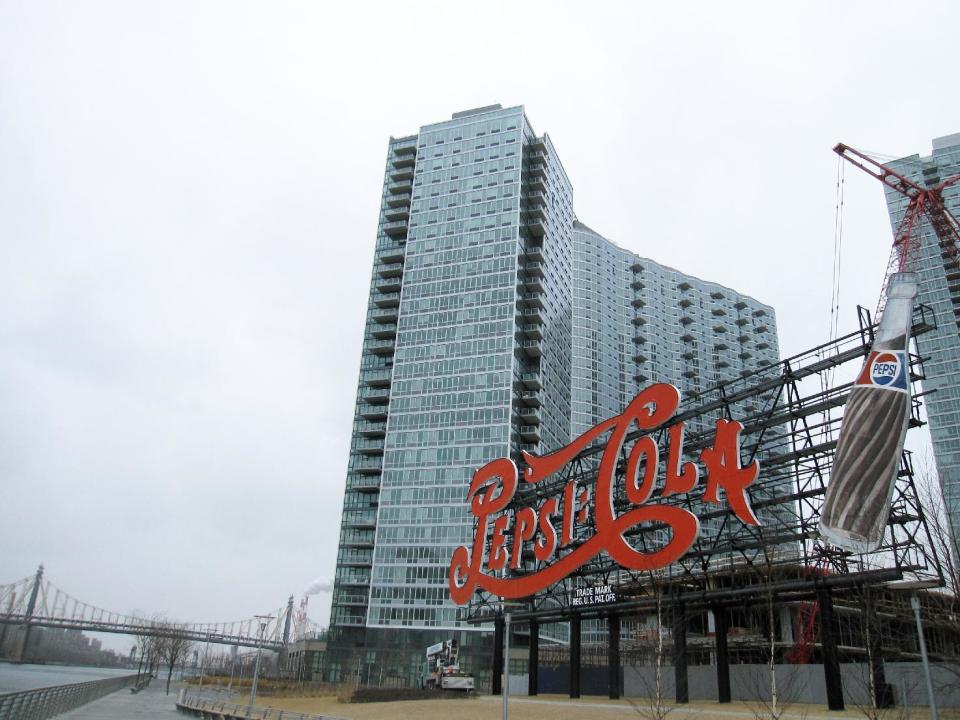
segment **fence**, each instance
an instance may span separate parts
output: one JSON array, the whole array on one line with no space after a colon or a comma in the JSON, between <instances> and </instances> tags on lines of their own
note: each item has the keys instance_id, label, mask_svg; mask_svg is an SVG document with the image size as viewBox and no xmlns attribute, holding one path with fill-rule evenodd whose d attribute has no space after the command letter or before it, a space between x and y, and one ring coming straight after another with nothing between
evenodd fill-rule
<instances>
[{"instance_id":1,"label":"fence","mask_svg":"<svg viewBox=\"0 0 960 720\"><path fill-rule=\"evenodd\" d=\"M45 720L83 705L134 684L138 678L137 674L87 682L55 686L4 694L0 694L0 720Z\"/></svg>"},{"instance_id":2,"label":"fence","mask_svg":"<svg viewBox=\"0 0 960 720\"><path fill-rule=\"evenodd\" d=\"M183 689L176 703L178 711L196 715L203 717L213 716L231 720L343 720L333 716L304 713L276 708L251 706L241 703L232 703L225 701L208 699Z\"/></svg>"}]
</instances>

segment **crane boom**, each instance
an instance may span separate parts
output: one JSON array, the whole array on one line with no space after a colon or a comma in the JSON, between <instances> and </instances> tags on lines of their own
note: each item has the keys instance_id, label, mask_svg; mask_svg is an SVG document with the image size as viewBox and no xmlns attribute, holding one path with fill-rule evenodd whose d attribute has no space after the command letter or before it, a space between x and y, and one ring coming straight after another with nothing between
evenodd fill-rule
<instances>
[{"instance_id":1,"label":"crane boom","mask_svg":"<svg viewBox=\"0 0 960 720\"><path fill-rule=\"evenodd\" d=\"M948 275L956 272L960 245L960 224L944 205L943 191L960 182L960 174L953 175L931 187L923 187L900 173L846 144L838 143L833 149L839 156L862 170L909 200L906 210L894 234L894 242L877 312L884 308L887 280L892 272L916 271L919 265L920 241L915 235L915 230L920 218L926 216L938 239L944 268Z\"/></svg>"}]
</instances>

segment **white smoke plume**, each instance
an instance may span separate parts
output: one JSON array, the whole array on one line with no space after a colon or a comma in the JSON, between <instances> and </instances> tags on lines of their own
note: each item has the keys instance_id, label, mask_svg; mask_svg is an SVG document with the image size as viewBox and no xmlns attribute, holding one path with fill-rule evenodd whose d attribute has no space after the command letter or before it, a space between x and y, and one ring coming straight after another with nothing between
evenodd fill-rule
<instances>
[{"instance_id":1,"label":"white smoke plume","mask_svg":"<svg viewBox=\"0 0 960 720\"><path fill-rule=\"evenodd\" d=\"M328 577L321 576L310 583L304 592L305 596L309 596L325 592L332 592L333 582Z\"/></svg>"}]
</instances>

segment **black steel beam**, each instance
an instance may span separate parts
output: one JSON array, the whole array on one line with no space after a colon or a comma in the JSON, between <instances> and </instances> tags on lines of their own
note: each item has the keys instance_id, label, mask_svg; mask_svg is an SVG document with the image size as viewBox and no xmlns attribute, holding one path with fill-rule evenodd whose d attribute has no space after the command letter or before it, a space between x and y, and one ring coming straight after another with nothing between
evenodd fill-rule
<instances>
[{"instance_id":1,"label":"black steel beam","mask_svg":"<svg viewBox=\"0 0 960 720\"><path fill-rule=\"evenodd\" d=\"M615 700L620 698L620 615L613 614L608 617L608 686L609 698Z\"/></svg>"},{"instance_id":2,"label":"black steel beam","mask_svg":"<svg viewBox=\"0 0 960 720\"><path fill-rule=\"evenodd\" d=\"M828 708L833 711L844 711L844 700L839 658L837 647L836 628L833 610L832 595L829 589L824 589L819 592L820 637L823 656L823 662Z\"/></svg>"},{"instance_id":3,"label":"black steel beam","mask_svg":"<svg viewBox=\"0 0 960 720\"><path fill-rule=\"evenodd\" d=\"M676 698L676 703L689 703L689 695L686 634L687 628L686 607L681 601L674 605L672 634L673 638L673 653L675 680Z\"/></svg>"},{"instance_id":4,"label":"black steel beam","mask_svg":"<svg viewBox=\"0 0 960 720\"><path fill-rule=\"evenodd\" d=\"M569 694L571 698L581 698L581 619L579 615L575 614L570 617L570 661L569 665L570 671Z\"/></svg>"},{"instance_id":5,"label":"black steel beam","mask_svg":"<svg viewBox=\"0 0 960 720\"><path fill-rule=\"evenodd\" d=\"M715 630L716 660L718 687L718 703L731 703L731 697L728 644L727 639L729 622L727 609L722 606L714 606L713 611Z\"/></svg>"},{"instance_id":6,"label":"black steel beam","mask_svg":"<svg viewBox=\"0 0 960 720\"><path fill-rule=\"evenodd\" d=\"M529 650L528 673L528 696L534 696L538 695L539 655L539 623L535 620L531 620L529 624Z\"/></svg>"}]
</instances>

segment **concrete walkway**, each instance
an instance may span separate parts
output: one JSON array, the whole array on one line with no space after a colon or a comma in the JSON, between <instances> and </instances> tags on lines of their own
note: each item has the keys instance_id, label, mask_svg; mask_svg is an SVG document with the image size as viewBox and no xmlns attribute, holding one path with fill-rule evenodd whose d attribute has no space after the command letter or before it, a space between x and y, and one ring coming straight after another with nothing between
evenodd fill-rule
<instances>
[{"instance_id":1,"label":"concrete walkway","mask_svg":"<svg viewBox=\"0 0 960 720\"><path fill-rule=\"evenodd\" d=\"M178 691L172 684L169 696L165 694L165 680L155 679L150 686L135 694L126 688L57 717L61 720L141 720L167 719L178 716L175 705Z\"/></svg>"}]
</instances>

